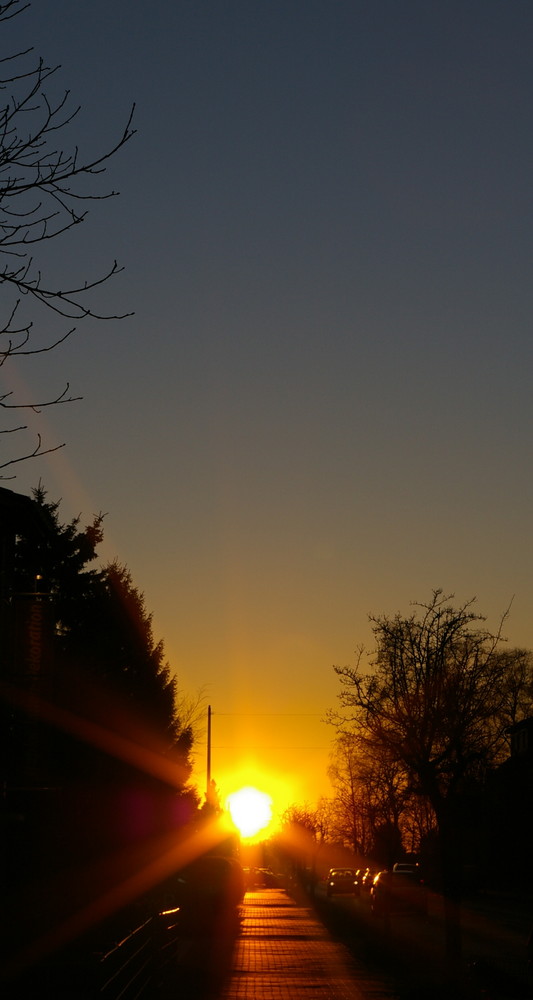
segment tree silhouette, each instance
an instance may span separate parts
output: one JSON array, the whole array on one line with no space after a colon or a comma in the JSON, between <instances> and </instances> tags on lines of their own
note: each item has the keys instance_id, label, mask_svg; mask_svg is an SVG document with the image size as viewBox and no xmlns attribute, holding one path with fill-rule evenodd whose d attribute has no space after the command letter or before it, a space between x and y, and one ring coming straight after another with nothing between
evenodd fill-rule
<instances>
[{"instance_id":1,"label":"tree silhouette","mask_svg":"<svg viewBox=\"0 0 533 1000\"><path fill-rule=\"evenodd\" d=\"M81 224L86 219L89 204L115 196L115 191L102 192L95 178L105 170L107 162L132 138L132 110L122 132L110 147L84 155L75 142L70 150L61 147L58 136L67 133L81 109L70 105L69 90L55 97L55 79L59 66L49 67L31 47L2 55L0 87L4 100L0 112L0 283L3 293L0 320L0 367L12 359L49 352L66 340L81 320L119 318L118 314L104 315L92 303L92 293L121 270L115 261L97 273L73 282L49 275L50 244ZM11 442L13 434L27 429L27 425L17 423L18 412L73 401L68 384L39 399L17 398L9 391L0 396L0 408L15 418L0 431ZM0 456L0 470L55 449L43 446L39 435L35 444L23 454ZM0 1L0 32L7 33L8 22L30 6L22 0ZM53 321L52 332L39 330L46 313Z\"/></svg>"},{"instance_id":2,"label":"tree silhouette","mask_svg":"<svg viewBox=\"0 0 533 1000\"><path fill-rule=\"evenodd\" d=\"M457 915L454 908L461 892L461 838L464 797L470 781L479 779L507 754L506 719L508 691L520 681L512 657L501 655L501 625L495 635L482 627L483 617L473 612L473 601L455 608L439 589L434 591L428 604L417 604L411 616L371 617L376 644L372 674L361 671L362 651L356 667L334 667L343 687L340 696L343 711L329 716L338 729L351 737L358 750L372 761L401 768L410 792L428 800L434 813L440 838L443 885L449 902L447 936L449 956L457 957L460 951Z\"/></svg>"},{"instance_id":3,"label":"tree silhouette","mask_svg":"<svg viewBox=\"0 0 533 1000\"><path fill-rule=\"evenodd\" d=\"M340 734L336 742L328 771L334 791L333 812L337 833L342 841L349 844L355 854L372 857L376 862L386 863L391 859L379 855L378 850L378 831L386 828L402 830L404 817L408 807L409 793L404 770L397 764L382 758L372 757L363 752L352 735Z\"/></svg>"},{"instance_id":4,"label":"tree silhouette","mask_svg":"<svg viewBox=\"0 0 533 1000\"><path fill-rule=\"evenodd\" d=\"M154 640L151 615L127 568L114 564L98 568L94 563L103 534L101 514L83 528L79 518L61 524L58 504L49 502L42 487L35 491L34 508L40 515L19 528L9 591L3 594L10 607L14 638L0 678L2 756L2 871L14 938L39 936L44 926L63 922L101 896L119 910L121 895L112 896L115 881L135 884L139 870L177 843L197 817L198 797L189 784L193 738L190 707L185 700L185 718L180 718L181 701L175 679L165 661L163 644ZM35 607L41 610L37 661L28 664L26 626ZM3 942L9 953L11 937Z\"/></svg>"},{"instance_id":5,"label":"tree silhouette","mask_svg":"<svg viewBox=\"0 0 533 1000\"><path fill-rule=\"evenodd\" d=\"M48 694L62 705L88 709L88 688L92 687L91 708L99 717L109 719L111 702L124 721L127 714L155 738L161 751L180 756L185 781L191 770L189 756L192 745L192 731L189 723L183 729L177 711L177 683L165 661L163 642L154 640L151 615L147 611L144 596L134 585L129 570L115 562L101 568L91 568L103 537L103 514L97 514L87 526L81 528L79 516L63 525L59 517L59 503L48 501L44 490L40 487L34 491L35 503L50 527L46 534L20 536L16 547L14 587L21 594L35 589L35 578L39 578L39 589L46 594L51 645L48 668Z\"/></svg>"}]
</instances>

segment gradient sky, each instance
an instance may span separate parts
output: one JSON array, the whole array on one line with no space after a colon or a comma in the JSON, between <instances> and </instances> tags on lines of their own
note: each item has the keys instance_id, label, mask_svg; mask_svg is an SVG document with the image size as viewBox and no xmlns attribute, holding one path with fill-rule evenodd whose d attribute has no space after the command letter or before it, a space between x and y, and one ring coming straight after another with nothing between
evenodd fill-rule
<instances>
[{"instance_id":1,"label":"gradient sky","mask_svg":"<svg viewBox=\"0 0 533 1000\"><path fill-rule=\"evenodd\" d=\"M185 694L201 691L213 708L213 776L223 788L261 772L286 800L313 803L330 789L326 774L332 731L321 720L340 690L331 665L353 663L355 647L372 641L367 614L396 613L440 586L461 601L475 597L491 628L513 599L506 631L511 644L532 647L532 348L533 6L529 0L169 0L165 2L38 0L2 34L7 45L11 33L63 67L58 82L83 106L72 133L84 150L101 150L118 135L135 100L137 136L115 159L101 188L119 188L121 198L93 205L88 222L52 248L43 262L51 275L93 277L117 257L126 270L94 300L96 306L136 315L119 323L85 324L59 352L14 365L4 378L39 396L60 391L66 378L82 402L46 411L36 424L49 444L68 442L62 452L20 467L12 488L27 493L41 476L51 498L63 497L63 517L107 511L105 555L127 563L154 616L154 626Z\"/></svg>"}]
</instances>

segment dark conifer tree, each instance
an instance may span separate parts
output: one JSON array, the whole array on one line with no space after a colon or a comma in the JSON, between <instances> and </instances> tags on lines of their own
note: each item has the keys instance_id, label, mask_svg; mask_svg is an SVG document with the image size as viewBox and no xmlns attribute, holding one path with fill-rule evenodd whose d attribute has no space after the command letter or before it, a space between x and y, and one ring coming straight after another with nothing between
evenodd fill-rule
<instances>
[{"instance_id":1,"label":"dark conifer tree","mask_svg":"<svg viewBox=\"0 0 533 1000\"><path fill-rule=\"evenodd\" d=\"M179 717L177 683L165 659L163 642L154 640L151 614L147 610L143 594L134 586L130 571L116 562L99 569L93 566L103 535L103 517L100 513L84 528L79 517L63 525L60 520L58 503L48 501L45 491L39 486L33 497L50 529L39 536L20 536L16 547L15 590L24 594L36 589L35 579L47 605L47 654L39 685L38 737L43 785L52 783L78 800L77 811L95 817L94 801L100 814L109 816L109 801L115 801L117 789L141 788L152 797L159 824L164 823L162 803L183 795L194 803L194 795L187 785L191 774L192 728L188 721L182 724ZM96 818L92 818L86 829L91 843L111 838L114 820L96 831Z\"/></svg>"}]
</instances>

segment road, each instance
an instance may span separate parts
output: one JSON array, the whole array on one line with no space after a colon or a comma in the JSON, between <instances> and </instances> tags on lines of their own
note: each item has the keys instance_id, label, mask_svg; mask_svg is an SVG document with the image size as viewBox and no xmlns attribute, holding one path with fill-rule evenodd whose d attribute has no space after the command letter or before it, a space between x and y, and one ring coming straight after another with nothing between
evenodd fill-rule
<instances>
[{"instance_id":1,"label":"road","mask_svg":"<svg viewBox=\"0 0 533 1000\"><path fill-rule=\"evenodd\" d=\"M340 896L328 900L320 882L314 897L320 916L343 937L353 938L355 948L360 939L363 946L375 953L387 952L399 981L403 978L420 983L420 989L435 987L446 978L447 964L445 953L444 912L442 900L437 894L428 893L427 915L402 912L392 913L388 921L371 914L369 895L362 893L360 897ZM506 897L480 898L466 902L462 908L463 965L465 974L481 996L496 1000L530 999L533 995L533 982L527 963L527 942L533 923L533 916L530 903Z\"/></svg>"}]
</instances>

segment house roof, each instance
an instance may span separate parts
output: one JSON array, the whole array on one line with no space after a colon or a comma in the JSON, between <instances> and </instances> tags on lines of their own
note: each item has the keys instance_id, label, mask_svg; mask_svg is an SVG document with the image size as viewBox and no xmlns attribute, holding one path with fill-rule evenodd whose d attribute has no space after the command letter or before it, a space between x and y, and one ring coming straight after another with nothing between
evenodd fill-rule
<instances>
[{"instance_id":1,"label":"house roof","mask_svg":"<svg viewBox=\"0 0 533 1000\"><path fill-rule=\"evenodd\" d=\"M33 500L29 497L4 488L0 486L0 532L16 533L23 530L33 529L44 535L48 534L50 528L48 520L42 508Z\"/></svg>"}]
</instances>

